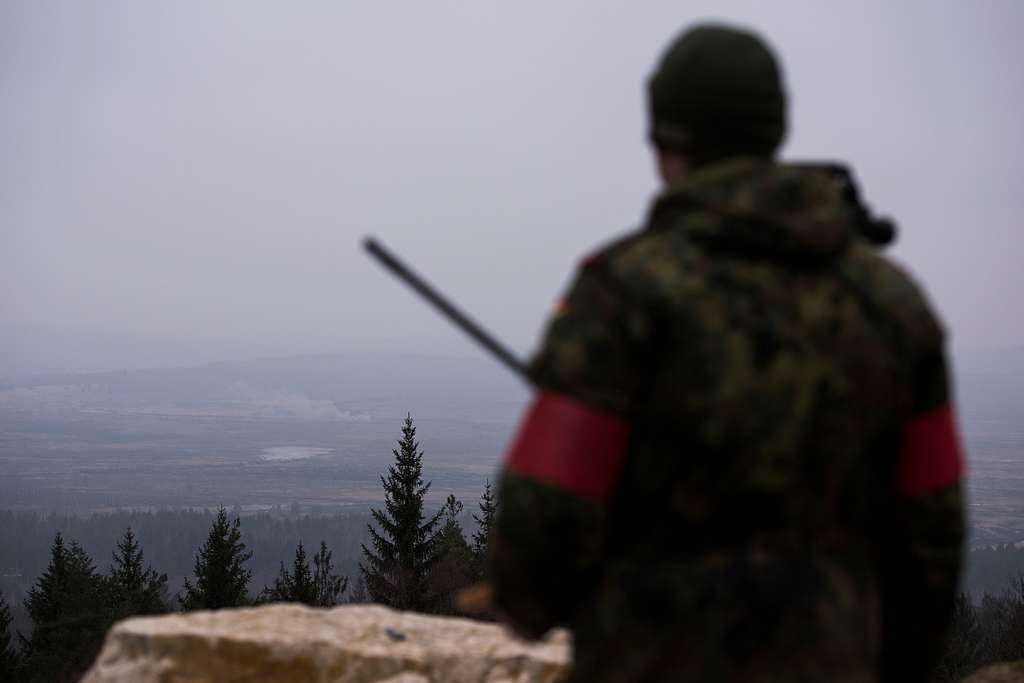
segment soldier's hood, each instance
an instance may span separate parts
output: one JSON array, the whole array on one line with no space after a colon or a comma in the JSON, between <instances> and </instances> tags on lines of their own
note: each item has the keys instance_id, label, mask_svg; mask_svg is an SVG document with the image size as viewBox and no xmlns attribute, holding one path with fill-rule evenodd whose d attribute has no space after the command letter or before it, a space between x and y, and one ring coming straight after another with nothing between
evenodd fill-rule
<instances>
[{"instance_id":1,"label":"soldier's hood","mask_svg":"<svg viewBox=\"0 0 1024 683\"><path fill-rule=\"evenodd\" d=\"M735 158L699 169L667 189L655 200L648 225L655 230L668 228L685 230L694 240L716 250L737 252L759 257L810 262L831 261L845 251L857 233L854 216L839 187L827 173L802 166L788 166L757 159Z\"/></svg>"}]
</instances>

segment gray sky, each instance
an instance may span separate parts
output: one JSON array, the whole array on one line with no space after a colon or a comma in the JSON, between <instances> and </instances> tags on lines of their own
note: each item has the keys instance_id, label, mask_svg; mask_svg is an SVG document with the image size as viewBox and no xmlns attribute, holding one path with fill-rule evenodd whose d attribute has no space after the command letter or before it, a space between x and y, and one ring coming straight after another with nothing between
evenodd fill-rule
<instances>
[{"instance_id":1,"label":"gray sky","mask_svg":"<svg viewBox=\"0 0 1024 683\"><path fill-rule=\"evenodd\" d=\"M521 352L531 347L554 300L581 254L640 221L657 186L645 138L643 84L661 50L679 29L697 19L722 18L754 27L781 53L794 106L785 158L841 158L855 165L872 206L899 219L903 237L894 254L922 278L961 345L1005 347L1024 344L1022 305L1024 244L1017 234L1024 161L1021 126L1024 2L1005 1L820 3L436 0L432 2L72 2L6 0L0 11L0 324L47 323L156 335L262 337L281 334L372 339L408 335L458 339L439 319L368 261L357 246L364 233L381 237Z\"/></svg>"}]
</instances>

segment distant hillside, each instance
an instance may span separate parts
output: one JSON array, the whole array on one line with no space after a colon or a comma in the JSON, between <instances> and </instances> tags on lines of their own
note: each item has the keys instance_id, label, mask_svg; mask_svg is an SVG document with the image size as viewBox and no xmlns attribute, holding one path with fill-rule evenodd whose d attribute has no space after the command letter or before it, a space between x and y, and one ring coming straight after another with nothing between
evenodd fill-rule
<instances>
[{"instance_id":1,"label":"distant hillside","mask_svg":"<svg viewBox=\"0 0 1024 683\"><path fill-rule=\"evenodd\" d=\"M237 336L168 335L99 329L77 326L15 324L0 322L0 377L20 377L33 375L76 374L145 369L194 367L227 361L362 353L484 358L484 353L453 329L440 336L404 335L400 337L378 338L303 335L283 331L278 335L253 337Z\"/></svg>"},{"instance_id":2,"label":"distant hillside","mask_svg":"<svg viewBox=\"0 0 1024 683\"><path fill-rule=\"evenodd\" d=\"M42 401L44 393L27 391L44 387L77 387L79 396L86 403L109 407L144 406L201 406L217 403L253 402L270 405L276 402L301 401L365 402L372 401L521 401L527 392L522 383L489 358L459 358L379 353L352 353L348 354L274 358L209 364L192 367L77 374L53 374L0 378L0 391L10 396L13 391L28 401L35 392Z\"/></svg>"}]
</instances>

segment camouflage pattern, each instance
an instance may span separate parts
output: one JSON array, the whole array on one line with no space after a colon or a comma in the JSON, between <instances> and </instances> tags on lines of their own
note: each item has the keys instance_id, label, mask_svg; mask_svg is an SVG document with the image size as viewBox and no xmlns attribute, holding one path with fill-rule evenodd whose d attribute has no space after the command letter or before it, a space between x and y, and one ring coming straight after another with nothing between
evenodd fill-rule
<instances>
[{"instance_id":1,"label":"camouflage pattern","mask_svg":"<svg viewBox=\"0 0 1024 683\"><path fill-rule=\"evenodd\" d=\"M595 500L507 471L502 478L491 566L497 601L511 626L531 637L561 623L574 631L576 666L571 681L924 681L938 654L956 584L962 543L962 505L959 484L910 498L896 494L893 483L903 429L912 418L949 402L942 330L916 284L861 237L835 183L823 173L752 159L733 159L702 168L656 198L645 227L588 258L552 320L530 372L538 387L624 418L631 428L624 468L609 500Z\"/></svg>"}]
</instances>

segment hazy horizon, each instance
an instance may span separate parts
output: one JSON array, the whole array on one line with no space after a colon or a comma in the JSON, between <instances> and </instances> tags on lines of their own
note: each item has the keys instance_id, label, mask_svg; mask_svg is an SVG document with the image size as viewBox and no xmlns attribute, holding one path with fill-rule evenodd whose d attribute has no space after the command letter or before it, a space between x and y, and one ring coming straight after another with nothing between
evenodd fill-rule
<instances>
[{"instance_id":1,"label":"hazy horizon","mask_svg":"<svg viewBox=\"0 0 1024 683\"><path fill-rule=\"evenodd\" d=\"M549 310L582 254L641 221L657 184L645 139L643 84L668 39L697 19L719 18L759 30L781 54L792 102L791 129L782 158L839 158L854 165L872 207L898 220L903 235L893 253L925 283L958 348L1024 347L1024 316L1018 316L1024 249L1015 229L1022 202L1014 186L1024 170L1020 149L1024 47L1014 35L1024 16L1021 3L875 2L826 7L816 3L670 2L461 3L452 1L404 6L249 3L4 3L0 8L0 211L0 325L5 330L56 328L54 334L6 334L0 352L10 358L45 357L74 366L75 334L98 339L246 340L232 348L292 355L320 349L331 339L374 348L380 340L430 340L431 352L476 354L452 329L367 259L358 246L363 234L377 234L524 356L533 345Z\"/></svg>"},{"instance_id":2,"label":"hazy horizon","mask_svg":"<svg viewBox=\"0 0 1024 683\"><path fill-rule=\"evenodd\" d=\"M260 336L180 336L151 334L86 326L66 326L39 324L17 325L0 323L0 338L4 339L4 354L0 356L0 379L53 375L72 375L171 368L192 368L221 363L322 356L326 357L358 354L436 357L492 364L499 372L507 372L499 362L453 327L442 321L443 327L433 335L380 337L376 339L323 335L272 334ZM1024 346L974 346L952 345L951 362L957 372L1003 372L1024 378ZM528 351L519 354L525 360L530 356Z\"/></svg>"}]
</instances>

